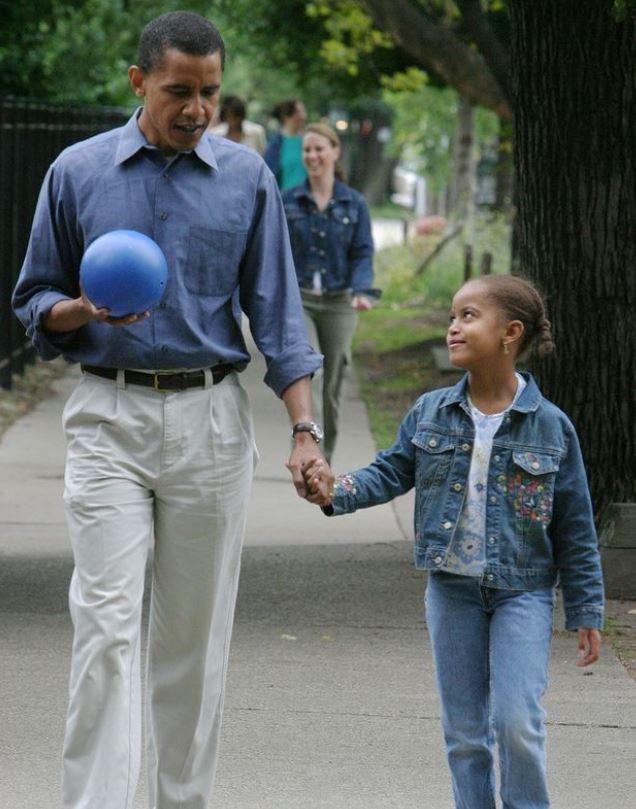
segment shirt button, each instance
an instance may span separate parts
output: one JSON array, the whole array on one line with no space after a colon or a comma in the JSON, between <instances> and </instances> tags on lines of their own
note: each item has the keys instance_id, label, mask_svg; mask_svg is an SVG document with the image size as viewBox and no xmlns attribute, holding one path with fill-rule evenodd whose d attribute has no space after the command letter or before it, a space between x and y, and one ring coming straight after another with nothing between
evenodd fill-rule
<instances>
[{"instance_id":1,"label":"shirt button","mask_svg":"<svg viewBox=\"0 0 636 809\"><path fill-rule=\"evenodd\" d=\"M443 559L441 556L438 556L434 558L434 563L438 565L442 563Z\"/></svg>"},{"instance_id":2,"label":"shirt button","mask_svg":"<svg viewBox=\"0 0 636 809\"><path fill-rule=\"evenodd\" d=\"M158 306L158 308L163 309L164 309L168 306L167 305L165 302L161 302Z\"/></svg>"},{"instance_id":3,"label":"shirt button","mask_svg":"<svg viewBox=\"0 0 636 809\"><path fill-rule=\"evenodd\" d=\"M431 438L428 442L428 445L432 447L436 447L438 443L436 439L435 438Z\"/></svg>"},{"instance_id":4,"label":"shirt button","mask_svg":"<svg viewBox=\"0 0 636 809\"><path fill-rule=\"evenodd\" d=\"M462 486L460 483L456 483L453 485L453 489L458 492L462 490Z\"/></svg>"},{"instance_id":5,"label":"shirt button","mask_svg":"<svg viewBox=\"0 0 636 809\"><path fill-rule=\"evenodd\" d=\"M326 234L325 235L325 231L320 231L319 235L324 238Z\"/></svg>"},{"instance_id":6,"label":"shirt button","mask_svg":"<svg viewBox=\"0 0 636 809\"><path fill-rule=\"evenodd\" d=\"M346 224L348 224L350 220L349 219L348 217L344 217L343 219L343 223Z\"/></svg>"},{"instance_id":7,"label":"shirt button","mask_svg":"<svg viewBox=\"0 0 636 809\"><path fill-rule=\"evenodd\" d=\"M159 217L162 221L165 221L168 217L168 213L166 212L162 212Z\"/></svg>"},{"instance_id":8,"label":"shirt button","mask_svg":"<svg viewBox=\"0 0 636 809\"><path fill-rule=\"evenodd\" d=\"M468 443L464 443L460 446L462 450L467 452L470 448L470 446Z\"/></svg>"},{"instance_id":9,"label":"shirt button","mask_svg":"<svg viewBox=\"0 0 636 809\"><path fill-rule=\"evenodd\" d=\"M324 256L325 255L325 251L324 250L320 250L319 253L320 256Z\"/></svg>"},{"instance_id":10,"label":"shirt button","mask_svg":"<svg viewBox=\"0 0 636 809\"><path fill-rule=\"evenodd\" d=\"M488 540L489 544L491 545L495 544L496 540L495 537L491 536L490 536Z\"/></svg>"},{"instance_id":11,"label":"shirt button","mask_svg":"<svg viewBox=\"0 0 636 809\"><path fill-rule=\"evenodd\" d=\"M445 521L442 526L444 529L448 530L452 528L452 522L449 521Z\"/></svg>"}]
</instances>

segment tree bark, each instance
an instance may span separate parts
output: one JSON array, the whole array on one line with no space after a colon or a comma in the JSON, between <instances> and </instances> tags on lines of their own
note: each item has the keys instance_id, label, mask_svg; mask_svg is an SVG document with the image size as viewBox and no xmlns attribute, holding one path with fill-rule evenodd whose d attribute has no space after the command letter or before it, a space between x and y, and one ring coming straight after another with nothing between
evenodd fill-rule
<instances>
[{"instance_id":1,"label":"tree bark","mask_svg":"<svg viewBox=\"0 0 636 809\"><path fill-rule=\"evenodd\" d=\"M597 514L610 502L635 501L634 459L636 455L636 322L636 182L634 144L636 128L636 25L633 17L619 24L612 15L612 0L511 0L513 94L515 113L515 155L517 187L519 255L521 271L537 281L546 296L558 352L537 371L543 392L571 417L579 433Z\"/></svg>"},{"instance_id":2,"label":"tree bark","mask_svg":"<svg viewBox=\"0 0 636 809\"><path fill-rule=\"evenodd\" d=\"M474 144L474 108L465 97L460 96L457 113L457 125L453 145L451 191L449 197L449 215L457 221L465 223L469 241L471 236L471 223L473 218L476 181L476 158Z\"/></svg>"},{"instance_id":3,"label":"tree bark","mask_svg":"<svg viewBox=\"0 0 636 809\"><path fill-rule=\"evenodd\" d=\"M482 55L458 38L450 27L436 22L428 18L409 0L361 0L361 4L370 14L377 28L383 31L419 65L435 72L438 76L464 96L474 105L480 105L492 110L502 118L510 119L511 112L504 89L498 83Z\"/></svg>"}]
</instances>

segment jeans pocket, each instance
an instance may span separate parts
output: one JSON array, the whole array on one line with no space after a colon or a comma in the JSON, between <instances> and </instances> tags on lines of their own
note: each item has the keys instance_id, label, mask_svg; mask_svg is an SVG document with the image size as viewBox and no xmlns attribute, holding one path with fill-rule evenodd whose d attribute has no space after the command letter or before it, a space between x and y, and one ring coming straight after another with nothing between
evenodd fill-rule
<instances>
[{"instance_id":1,"label":"jeans pocket","mask_svg":"<svg viewBox=\"0 0 636 809\"><path fill-rule=\"evenodd\" d=\"M189 292L197 295L214 296L229 296L239 284L239 268L246 242L246 232L237 232L192 226L189 232L188 255L185 278L185 285Z\"/></svg>"}]
</instances>

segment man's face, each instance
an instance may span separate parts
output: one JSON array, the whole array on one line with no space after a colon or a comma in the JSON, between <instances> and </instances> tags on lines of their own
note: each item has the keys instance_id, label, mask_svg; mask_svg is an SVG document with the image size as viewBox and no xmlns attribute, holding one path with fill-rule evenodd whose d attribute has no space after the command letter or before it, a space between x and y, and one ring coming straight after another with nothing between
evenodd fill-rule
<instances>
[{"instance_id":1,"label":"man's face","mask_svg":"<svg viewBox=\"0 0 636 809\"><path fill-rule=\"evenodd\" d=\"M222 75L221 54L217 52L203 56L194 56L170 47L165 52L163 58L148 74L135 65L129 69L129 76L135 94L144 100L144 107L139 119L139 126L149 143L158 147L167 155L195 148L213 117L218 102Z\"/></svg>"}]
</instances>

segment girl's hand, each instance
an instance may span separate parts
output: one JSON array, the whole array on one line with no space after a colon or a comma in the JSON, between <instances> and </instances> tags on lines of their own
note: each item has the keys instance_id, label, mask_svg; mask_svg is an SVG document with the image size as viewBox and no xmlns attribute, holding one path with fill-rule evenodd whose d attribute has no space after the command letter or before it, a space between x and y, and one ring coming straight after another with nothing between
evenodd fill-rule
<instances>
[{"instance_id":1,"label":"girl's hand","mask_svg":"<svg viewBox=\"0 0 636 809\"><path fill-rule=\"evenodd\" d=\"M316 459L303 468L303 474L308 490L306 497L308 501L322 507L330 505L333 497L334 477L328 465L320 459Z\"/></svg>"},{"instance_id":2,"label":"girl's hand","mask_svg":"<svg viewBox=\"0 0 636 809\"><path fill-rule=\"evenodd\" d=\"M372 304L370 299L363 295L357 294L352 297L351 304L352 308L357 311L367 311L372 308Z\"/></svg>"},{"instance_id":3,"label":"girl's hand","mask_svg":"<svg viewBox=\"0 0 636 809\"><path fill-rule=\"evenodd\" d=\"M600 655L601 641L601 634L599 630L586 628L578 628L578 659L576 665L579 667L585 667L597 661Z\"/></svg>"}]
</instances>

